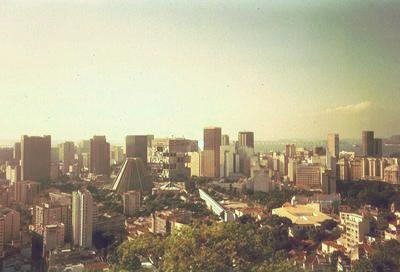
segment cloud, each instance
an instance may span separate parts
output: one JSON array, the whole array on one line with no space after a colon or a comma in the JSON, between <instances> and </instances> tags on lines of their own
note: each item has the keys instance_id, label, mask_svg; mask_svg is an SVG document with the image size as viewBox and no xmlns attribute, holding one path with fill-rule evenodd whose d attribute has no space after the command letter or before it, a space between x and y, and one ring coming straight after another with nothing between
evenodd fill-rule
<instances>
[{"instance_id":1,"label":"cloud","mask_svg":"<svg viewBox=\"0 0 400 272\"><path fill-rule=\"evenodd\" d=\"M326 114L331 113L355 113L363 111L371 107L372 103L371 101L364 101L356 104L352 104L341 106L337 106L339 107L325 109L325 110L321 112Z\"/></svg>"}]
</instances>

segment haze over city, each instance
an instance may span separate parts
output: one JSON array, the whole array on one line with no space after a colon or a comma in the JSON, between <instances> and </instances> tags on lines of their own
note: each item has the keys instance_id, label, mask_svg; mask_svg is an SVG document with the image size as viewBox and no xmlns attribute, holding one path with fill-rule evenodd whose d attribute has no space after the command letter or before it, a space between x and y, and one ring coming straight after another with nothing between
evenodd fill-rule
<instances>
[{"instance_id":1,"label":"haze over city","mask_svg":"<svg viewBox=\"0 0 400 272\"><path fill-rule=\"evenodd\" d=\"M255 130L256 140L271 140L285 138L313 138L324 139L329 131L339 132L342 138L359 138L361 130L372 129L381 137L387 137L397 133L400 116L399 102L400 64L400 3L395 1L243 1L117 1L2 1L0 8L0 108L2 139L19 139L21 134L39 135L51 134L53 139L85 139L95 134L106 135L113 142L122 142L125 135L146 133L162 136L184 136L188 138L201 139L202 128L209 125L222 126L225 134L236 135L238 130Z\"/></svg>"}]
</instances>

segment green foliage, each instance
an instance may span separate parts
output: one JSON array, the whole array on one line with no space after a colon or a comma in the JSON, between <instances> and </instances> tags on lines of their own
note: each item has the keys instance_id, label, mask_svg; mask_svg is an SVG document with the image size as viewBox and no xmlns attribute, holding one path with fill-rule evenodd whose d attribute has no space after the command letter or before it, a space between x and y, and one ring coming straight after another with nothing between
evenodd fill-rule
<instances>
[{"instance_id":1,"label":"green foliage","mask_svg":"<svg viewBox=\"0 0 400 272\"><path fill-rule=\"evenodd\" d=\"M372 181L337 181L337 191L341 194L342 198L342 203L352 206L357 208L365 204L369 204L375 206L379 208L389 208L390 204L394 202L395 204L400 205L400 192L398 191L399 187L395 185L389 184L384 182Z\"/></svg>"},{"instance_id":2,"label":"green foliage","mask_svg":"<svg viewBox=\"0 0 400 272\"><path fill-rule=\"evenodd\" d=\"M267 210L272 210L272 209L281 207L284 203L289 202L293 196L296 192L295 191L287 190L276 190L267 193L263 192L256 192L248 191L247 193L250 200L261 204L265 206Z\"/></svg>"},{"instance_id":3,"label":"green foliage","mask_svg":"<svg viewBox=\"0 0 400 272\"><path fill-rule=\"evenodd\" d=\"M399 260L400 252L400 243L395 240L391 240L375 245L375 252L369 259L365 260L361 260L355 264L352 271L356 272L367 271L385 272L388 271L400 271L400 258Z\"/></svg>"},{"instance_id":4,"label":"green foliage","mask_svg":"<svg viewBox=\"0 0 400 272\"><path fill-rule=\"evenodd\" d=\"M118 249L115 262L120 269L132 269L137 259L150 260L156 268L162 271L248 271L273 271L268 269L282 267L282 271L298 271L289 269L293 267L284 261L287 251L291 249L291 245L288 239L288 227L286 223L275 218L262 228L252 223L243 223L233 222L224 224L220 223L209 226L203 224L197 227L185 228L165 238L149 235L137 237L132 241L123 243ZM276 267L271 263L275 261L276 252L280 252L279 259L282 263Z\"/></svg>"}]
</instances>

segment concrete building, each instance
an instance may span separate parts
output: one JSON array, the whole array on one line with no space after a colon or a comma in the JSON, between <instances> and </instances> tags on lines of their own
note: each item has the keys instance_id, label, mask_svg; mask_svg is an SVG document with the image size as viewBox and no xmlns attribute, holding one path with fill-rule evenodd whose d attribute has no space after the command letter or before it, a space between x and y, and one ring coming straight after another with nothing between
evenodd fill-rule
<instances>
[{"instance_id":1,"label":"concrete building","mask_svg":"<svg viewBox=\"0 0 400 272\"><path fill-rule=\"evenodd\" d=\"M146 191L150 191L153 186L152 179L147 170L141 158L136 158L129 157L125 161L120 170L113 184L112 190L119 194L121 194L133 190L141 191L142 192Z\"/></svg>"},{"instance_id":2,"label":"concrete building","mask_svg":"<svg viewBox=\"0 0 400 272\"><path fill-rule=\"evenodd\" d=\"M238 144L241 148L242 147L254 148L254 132L239 132L238 135Z\"/></svg>"},{"instance_id":3,"label":"concrete building","mask_svg":"<svg viewBox=\"0 0 400 272\"><path fill-rule=\"evenodd\" d=\"M63 223L59 223L61 224L55 224L47 225L44 227L43 236L43 255L47 255L47 253L55 249L61 248L64 246L65 240L65 227Z\"/></svg>"},{"instance_id":4,"label":"concrete building","mask_svg":"<svg viewBox=\"0 0 400 272\"><path fill-rule=\"evenodd\" d=\"M13 193L12 187L11 189L8 185L0 185L0 206L8 207L11 202L11 201L14 197L13 196L14 191Z\"/></svg>"},{"instance_id":5,"label":"concrete building","mask_svg":"<svg viewBox=\"0 0 400 272\"><path fill-rule=\"evenodd\" d=\"M399 165L395 164L396 165L391 165L385 168L384 171L384 181L393 184L400 184L400 173L399 169L400 169Z\"/></svg>"},{"instance_id":6,"label":"concrete building","mask_svg":"<svg viewBox=\"0 0 400 272\"><path fill-rule=\"evenodd\" d=\"M296 178L296 172L298 161L296 159L290 158L288 162L288 177L290 182L294 182L295 184Z\"/></svg>"},{"instance_id":7,"label":"concrete building","mask_svg":"<svg viewBox=\"0 0 400 272\"><path fill-rule=\"evenodd\" d=\"M220 176L220 157L221 135L221 128L217 127L209 127L204 129L204 150L202 159L203 163L202 168L202 175L207 177L216 178Z\"/></svg>"},{"instance_id":8,"label":"concrete building","mask_svg":"<svg viewBox=\"0 0 400 272\"><path fill-rule=\"evenodd\" d=\"M340 212L340 226L343 232L339 241L342 245L346 247L347 250L351 250L363 242L365 237L370 231L370 224L369 220L362 215L361 214L344 212Z\"/></svg>"},{"instance_id":9,"label":"concrete building","mask_svg":"<svg viewBox=\"0 0 400 272\"><path fill-rule=\"evenodd\" d=\"M379 138L375 138L374 141L374 156L379 157L379 158L383 156L383 140Z\"/></svg>"},{"instance_id":10,"label":"concrete building","mask_svg":"<svg viewBox=\"0 0 400 272\"><path fill-rule=\"evenodd\" d=\"M233 145L222 145L220 148L220 177L229 177L235 174L240 172L240 158L236 148L236 145L232 144Z\"/></svg>"},{"instance_id":11,"label":"concrete building","mask_svg":"<svg viewBox=\"0 0 400 272\"><path fill-rule=\"evenodd\" d=\"M332 156L339 158L339 134L334 133L330 133L328 134L327 149L328 153Z\"/></svg>"},{"instance_id":12,"label":"concrete building","mask_svg":"<svg viewBox=\"0 0 400 272\"><path fill-rule=\"evenodd\" d=\"M293 158L296 157L296 146L293 144L289 144L285 146L285 153L289 158Z\"/></svg>"},{"instance_id":13,"label":"concrete building","mask_svg":"<svg viewBox=\"0 0 400 272\"><path fill-rule=\"evenodd\" d=\"M150 165L154 174L160 179L165 180L172 180L177 179L186 178L190 177L191 173L190 168L187 166L190 161L189 152L198 152L198 145L197 141L180 138L168 139L170 138L161 138L152 140L150 152Z\"/></svg>"},{"instance_id":14,"label":"concrete building","mask_svg":"<svg viewBox=\"0 0 400 272\"><path fill-rule=\"evenodd\" d=\"M124 215L129 216L135 215L133 214L140 209L141 203L141 195L140 191L129 191L125 193L124 193L122 197L123 199L123 203Z\"/></svg>"},{"instance_id":15,"label":"concrete building","mask_svg":"<svg viewBox=\"0 0 400 272\"><path fill-rule=\"evenodd\" d=\"M362 156L372 157L376 153L374 152L375 148L374 137L374 132L372 131L363 131L362 134Z\"/></svg>"},{"instance_id":16,"label":"concrete building","mask_svg":"<svg viewBox=\"0 0 400 272\"><path fill-rule=\"evenodd\" d=\"M222 146L229 145L230 143L229 139L229 135L225 134L222 135L221 144Z\"/></svg>"},{"instance_id":17,"label":"concrete building","mask_svg":"<svg viewBox=\"0 0 400 272\"><path fill-rule=\"evenodd\" d=\"M221 218L224 222L228 222L233 221L237 219L237 216L232 212L224 208L220 203L215 200L203 190L199 188L199 194L201 199L204 200L207 207L210 210L215 214Z\"/></svg>"},{"instance_id":18,"label":"concrete building","mask_svg":"<svg viewBox=\"0 0 400 272\"><path fill-rule=\"evenodd\" d=\"M13 159L19 163L21 159L21 144L20 142L16 142L14 145L13 154Z\"/></svg>"},{"instance_id":19,"label":"concrete building","mask_svg":"<svg viewBox=\"0 0 400 272\"><path fill-rule=\"evenodd\" d=\"M127 158L132 157L136 157L141 158L144 163L147 164L148 162L148 151L151 145L152 140L154 139L154 135L129 135L127 136L126 137L126 156Z\"/></svg>"},{"instance_id":20,"label":"concrete building","mask_svg":"<svg viewBox=\"0 0 400 272\"><path fill-rule=\"evenodd\" d=\"M59 145L59 160L62 164L62 173L64 174L68 173L69 169L70 166L74 164L75 160L75 146L74 142L68 141Z\"/></svg>"},{"instance_id":21,"label":"concrete building","mask_svg":"<svg viewBox=\"0 0 400 272\"><path fill-rule=\"evenodd\" d=\"M20 204L27 205L33 204L36 198L38 197L40 189L40 185L38 182L32 181L20 181L15 183L14 192L15 193L14 198L16 202Z\"/></svg>"},{"instance_id":22,"label":"concrete building","mask_svg":"<svg viewBox=\"0 0 400 272\"><path fill-rule=\"evenodd\" d=\"M89 172L96 175L103 175L108 176L110 173L110 144L106 140L106 136L94 136L90 141L90 159Z\"/></svg>"},{"instance_id":23,"label":"concrete building","mask_svg":"<svg viewBox=\"0 0 400 272\"><path fill-rule=\"evenodd\" d=\"M289 231L290 235L293 235L293 231L300 230L308 230L312 229L319 228L324 221L333 219L331 217L325 214L320 212L320 205L316 203L301 205L286 205L280 208L274 209L272 210L272 214L289 219L293 224Z\"/></svg>"},{"instance_id":24,"label":"concrete building","mask_svg":"<svg viewBox=\"0 0 400 272\"><path fill-rule=\"evenodd\" d=\"M190 170L190 175L191 177L194 176L198 177L201 176L201 152L195 151L197 152L190 152L188 153L189 159L189 163L188 161L187 166Z\"/></svg>"},{"instance_id":25,"label":"concrete building","mask_svg":"<svg viewBox=\"0 0 400 272\"><path fill-rule=\"evenodd\" d=\"M41 181L50 179L51 150L51 136L45 136L41 137L33 136L27 136L25 135L21 137L21 179L26 180Z\"/></svg>"},{"instance_id":26,"label":"concrete building","mask_svg":"<svg viewBox=\"0 0 400 272\"><path fill-rule=\"evenodd\" d=\"M72 227L73 245L84 248L88 248L92 247L93 223L93 207L94 205L91 193L85 189L80 190L72 192Z\"/></svg>"},{"instance_id":27,"label":"concrete building","mask_svg":"<svg viewBox=\"0 0 400 272\"><path fill-rule=\"evenodd\" d=\"M63 224L64 232L64 236L66 241L70 241L72 237L71 238L72 232L72 213L70 205L63 205L63 203L53 201L50 203L43 203L35 206L34 219L35 232L43 236L46 225L56 225Z\"/></svg>"},{"instance_id":28,"label":"concrete building","mask_svg":"<svg viewBox=\"0 0 400 272\"><path fill-rule=\"evenodd\" d=\"M254 172L254 176L247 179L246 184L246 189L255 192L263 192L267 193L273 190L274 190L274 184L268 172L264 169L262 169Z\"/></svg>"},{"instance_id":29,"label":"concrete building","mask_svg":"<svg viewBox=\"0 0 400 272\"><path fill-rule=\"evenodd\" d=\"M111 156L112 164L119 164L123 162L124 160L123 148L120 146L114 146L112 147Z\"/></svg>"},{"instance_id":30,"label":"concrete building","mask_svg":"<svg viewBox=\"0 0 400 272\"><path fill-rule=\"evenodd\" d=\"M0 257L1 259L4 255L4 229L5 227L4 218L0 216Z\"/></svg>"},{"instance_id":31,"label":"concrete building","mask_svg":"<svg viewBox=\"0 0 400 272\"><path fill-rule=\"evenodd\" d=\"M296 168L296 183L295 183L298 188L300 188L308 190L316 190L321 189L321 166L319 165L307 164L298 164Z\"/></svg>"},{"instance_id":32,"label":"concrete building","mask_svg":"<svg viewBox=\"0 0 400 272\"><path fill-rule=\"evenodd\" d=\"M1 208L0 206L0 215L3 219L4 224L3 235L3 242L7 244L11 244L12 241L16 241L20 240L20 213L12 209L8 208Z\"/></svg>"},{"instance_id":33,"label":"concrete building","mask_svg":"<svg viewBox=\"0 0 400 272\"><path fill-rule=\"evenodd\" d=\"M18 164L11 164L6 166L6 180L9 180L11 185L19 181L21 181L21 166Z\"/></svg>"}]
</instances>

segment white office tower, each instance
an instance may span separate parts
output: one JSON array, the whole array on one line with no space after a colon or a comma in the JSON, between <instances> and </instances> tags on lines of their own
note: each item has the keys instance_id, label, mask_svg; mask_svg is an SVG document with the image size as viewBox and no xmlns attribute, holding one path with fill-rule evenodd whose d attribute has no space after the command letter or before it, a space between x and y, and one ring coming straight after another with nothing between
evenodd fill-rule
<instances>
[{"instance_id":1,"label":"white office tower","mask_svg":"<svg viewBox=\"0 0 400 272\"><path fill-rule=\"evenodd\" d=\"M92 245L93 221L93 205L94 207L93 199L91 194L88 190L84 189L82 190L74 191L72 195L72 216L73 242L74 246L85 248L90 248Z\"/></svg>"}]
</instances>

